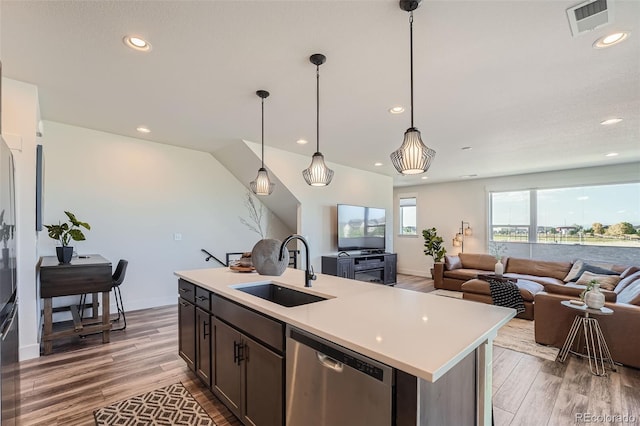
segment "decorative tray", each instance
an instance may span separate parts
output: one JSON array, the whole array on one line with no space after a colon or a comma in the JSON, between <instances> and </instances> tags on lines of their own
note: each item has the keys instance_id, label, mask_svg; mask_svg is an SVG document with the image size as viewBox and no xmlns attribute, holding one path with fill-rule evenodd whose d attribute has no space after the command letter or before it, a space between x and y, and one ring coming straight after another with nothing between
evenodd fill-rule
<instances>
[{"instance_id":1,"label":"decorative tray","mask_svg":"<svg viewBox=\"0 0 640 426\"><path fill-rule=\"evenodd\" d=\"M253 266L244 266L236 265L233 265L229 266L229 269L236 272L245 272L243 273L253 272L255 271L255 267Z\"/></svg>"}]
</instances>

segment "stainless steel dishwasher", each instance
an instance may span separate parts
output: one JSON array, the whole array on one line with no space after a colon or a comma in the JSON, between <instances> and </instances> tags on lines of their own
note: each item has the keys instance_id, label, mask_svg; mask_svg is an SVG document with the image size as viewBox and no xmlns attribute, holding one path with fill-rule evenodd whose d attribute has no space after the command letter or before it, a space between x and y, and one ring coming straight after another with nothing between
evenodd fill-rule
<instances>
[{"instance_id":1,"label":"stainless steel dishwasher","mask_svg":"<svg viewBox=\"0 0 640 426\"><path fill-rule=\"evenodd\" d=\"M392 368L374 360L301 330L288 326L286 346L286 426L388 426L392 424Z\"/></svg>"}]
</instances>

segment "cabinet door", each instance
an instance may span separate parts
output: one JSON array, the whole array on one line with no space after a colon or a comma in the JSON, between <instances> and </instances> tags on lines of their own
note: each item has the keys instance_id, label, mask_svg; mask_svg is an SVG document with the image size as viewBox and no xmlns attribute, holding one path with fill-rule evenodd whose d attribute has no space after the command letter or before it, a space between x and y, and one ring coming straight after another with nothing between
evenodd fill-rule
<instances>
[{"instance_id":1,"label":"cabinet door","mask_svg":"<svg viewBox=\"0 0 640 426\"><path fill-rule=\"evenodd\" d=\"M282 426L284 405L283 398L284 389L283 380L283 366L284 358L271 351L248 337L244 337L245 346L244 363L244 392L243 411L246 424L252 424L258 426Z\"/></svg>"},{"instance_id":2,"label":"cabinet door","mask_svg":"<svg viewBox=\"0 0 640 426\"><path fill-rule=\"evenodd\" d=\"M215 317L213 323L214 354L213 361L212 389L216 395L220 397L230 410L238 417L242 418L241 409L241 383L242 349L243 347L241 334L237 331Z\"/></svg>"},{"instance_id":3,"label":"cabinet door","mask_svg":"<svg viewBox=\"0 0 640 426\"><path fill-rule=\"evenodd\" d=\"M191 370L195 371L195 351L196 347L195 338L196 329L195 322L195 306L182 298L179 298L178 312L179 314L179 355L184 359Z\"/></svg>"},{"instance_id":4,"label":"cabinet door","mask_svg":"<svg viewBox=\"0 0 640 426\"><path fill-rule=\"evenodd\" d=\"M337 258L337 276L339 277L353 279L354 277L354 271L353 260L350 258Z\"/></svg>"},{"instance_id":5,"label":"cabinet door","mask_svg":"<svg viewBox=\"0 0 640 426\"><path fill-rule=\"evenodd\" d=\"M207 312L200 308L196 308L196 357L195 359L196 373L205 384L210 388L211 386L211 365L212 361L211 356L211 334L212 332L211 315Z\"/></svg>"}]
</instances>

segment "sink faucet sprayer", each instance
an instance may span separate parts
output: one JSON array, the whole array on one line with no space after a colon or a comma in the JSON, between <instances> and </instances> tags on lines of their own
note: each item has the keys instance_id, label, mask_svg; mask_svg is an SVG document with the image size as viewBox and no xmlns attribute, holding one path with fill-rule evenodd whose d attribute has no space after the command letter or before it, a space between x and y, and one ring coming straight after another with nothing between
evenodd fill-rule
<instances>
[{"instance_id":1,"label":"sink faucet sprayer","mask_svg":"<svg viewBox=\"0 0 640 426\"><path fill-rule=\"evenodd\" d=\"M283 242L280 248L279 260L282 261L284 257L284 250L286 249L286 245L292 240L297 239L301 241L305 247L306 256L305 258L306 262L305 279L305 287L311 287L311 280L316 280L316 276L310 263L310 259L309 248L308 244L306 240L302 235L294 234L287 237Z\"/></svg>"}]
</instances>

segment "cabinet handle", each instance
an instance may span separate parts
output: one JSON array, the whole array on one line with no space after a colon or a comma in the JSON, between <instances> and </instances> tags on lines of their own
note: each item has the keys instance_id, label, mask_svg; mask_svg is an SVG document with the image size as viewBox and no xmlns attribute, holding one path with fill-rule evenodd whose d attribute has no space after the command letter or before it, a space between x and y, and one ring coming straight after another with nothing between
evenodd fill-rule
<instances>
[{"instance_id":1,"label":"cabinet handle","mask_svg":"<svg viewBox=\"0 0 640 426\"><path fill-rule=\"evenodd\" d=\"M208 324L205 320L203 323L203 338L206 339L209 334L207 331L207 328Z\"/></svg>"},{"instance_id":2,"label":"cabinet handle","mask_svg":"<svg viewBox=\"0 0 640 426\"><path fill-rule=\"evenodd\" d=\"M244 360L244 350L245 346L240 341L239 343L235 341L234 342L234 363L238 365Z\"/></svg>"},{"instance_id":3,"label":"cabinet handle","mask_svg":"<svg viewBox=\"0 0 640 426\"><path fill-rule=\"evenodd\" d=\"M207 300L207 297L201 296L197 296L196 299L201 302Z\"/></svg>"},{"instance_id":4,"label":"cabinet handle","mask_svg":"<svg viewBox=\"0 0 640 426\"><path fill-rule=\"evenodd\" d=\"M179 287L179 292L182 293L186 293L190 292L190 289L180 288Z\"/></svg>"},{"instance_id":5,"label":"cabinet handle","mask_svg":"<svg viewBox=\"0 0 640 426\"><path fill-rule=\"evenodd\" d=\"M188 303L183 301L179 301L179 304L184 307L186 307L190 304Z\"/></svg>"}]
</instances>

